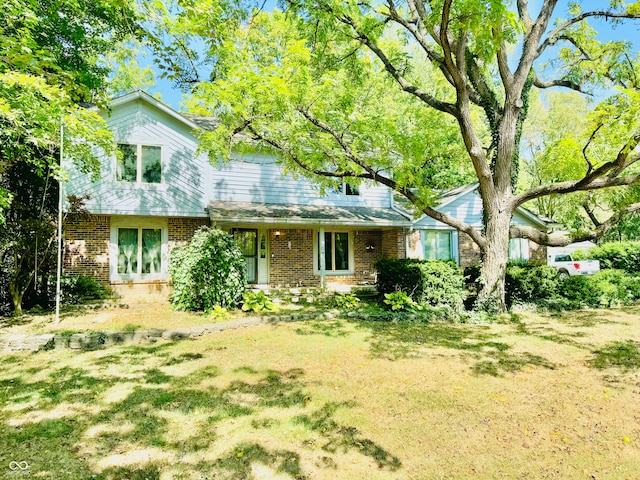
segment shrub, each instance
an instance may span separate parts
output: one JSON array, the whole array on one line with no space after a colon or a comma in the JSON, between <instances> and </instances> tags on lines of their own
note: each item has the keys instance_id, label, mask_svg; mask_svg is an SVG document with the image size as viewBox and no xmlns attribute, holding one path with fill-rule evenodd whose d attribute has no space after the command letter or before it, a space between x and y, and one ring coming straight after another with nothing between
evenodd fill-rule
<instances>
[{"instance_id":1,"label":"shrub","mask_svg":"<svg viewBox=\"0 0 640 480\"><path fill-rule=\"evenodd\" d=\"M196 232L190 243L184 246L175 248L171 253L169 260L169 271L174 288L171 298L174 307L184 310L199 310L208 311L213 309L216 305L227 308L237 306L242 297L246 281L245 263L241 250L231 235L223 231L203 227Z\"/></svg>"},{"instance_id":2,"label":"shrub","mask_svg":"<svg viewBox=\"0 0 640 480\"><path fill-rule=\"evenodd\" d=\"M588 257L600 261L600 266L602 270L611 269L616 269L623 270L630 273L640 273L640 242L612 242L595 247L589 250Z\"/></svg>"},{"instance_id":3,"label":"shrub","mask_svg":"<svg viewBox=\"0 0 640 480\"><path fill-rule=\"evenodd\" d=\"M448 306L457 311L462 310L466 291L464 287L464 278L459 268L454 263L434 260L399 259L385 259L377 262L376 267L378 271L378 290L381 295L398 291L405 292L412 300L421 304L428 304L434 306Z\"/></svg>"},{"instance_id":4,"label":"shrub","mask_svg":"<svg viewBox=\"0 0 640 480\"><path fill-rule=\"evenodd\" d=\"M505 285L506 301L509 306L519 303L536 303L551 299L557 296L560 282L555 268L544 265L526 262L514 262L507 265L505 280Z\"/></svg>"},{"instance_id":5,"label":"shrub","mask_svg":"<svg viewBox=\"0 0 640 480\"><path fill-rule=\"evenodd\" d=\"M629 274L621 270L610 269L601 271L591 276L573 276L562 283L562 296L569 300L574 307L606 307L628 305L640 299L640 278Z\"/></svg>"},{"instance_id":6,"label":"shrub","mask_svg":"<svg viewBox=\"0 0 640 480\"><path fill-rule=\"evenodd\" d=\"M78 275L62 275L60 284L61 292L61 303L67 305L75 305L108 298L113 295L112 291L106 286L89 277ZM56 276L51 276L47 285L47 295L49 305L54 305L56 300Z\"/></svg>"}]
</instances>

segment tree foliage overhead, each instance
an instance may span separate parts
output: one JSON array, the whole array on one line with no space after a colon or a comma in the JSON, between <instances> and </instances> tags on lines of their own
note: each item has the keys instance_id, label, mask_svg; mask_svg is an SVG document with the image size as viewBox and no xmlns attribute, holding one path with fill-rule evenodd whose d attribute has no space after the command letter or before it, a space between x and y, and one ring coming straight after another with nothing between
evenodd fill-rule
<instances>
[{"instance_id":1,"label":"tree foliage overhead","mask_svg":"<svg viewBox=\"0 0 640 480\"><path fill-rule=\"evenodd\" d=\"M509 237L524 237L543 244L565 244L576 238L596 238L628 212L640 209L640 203L628 203L591 231L569 236L550 236L533 228L509 226L515 208L544 197L633 185L640 180L638 169L640 64L629 42L601 41L591 22L602 19L612 24L640 18L640 3L617 0L589 2L587 11L579 3L544 0L533 6L526 0L421 0L366 2L355 0L282 0L283 12L243 11L242 3L207 1L213 17L193 13L203 5L188 2L171 16L171 30L179 41L163 51L184 51L181 60L164 64L177 77L185 78L193 87L192 110L221 117L225 127L202 136L203 146L215 155L228 155L235 142L248 140L281 153L287 168L313 178L353 181L376 180L403 195L422 212L469 235L482 251L484 288L479 298L504 304L504 279ZM581 161L560 177L516 190L524 160L520 158L523 129L533 90L561 87L582 93L614 92L595 108L583 129L557 141L549 155L571 154L570 162ZM443 215L433 208L434 188L467 181L469 171L478 183L485 214L484 230L478 231L459 219ZM208 48L199 58L187 45L200 35ZM225 28L211 29L210 18L219 19L227 14ZM205 65L208 75L194 73Z\"/></svg>"},{"instance_id":2,"label":"tree foliage overhead","mask_svg":"<svg viewBox=\"0 0 640 480\"><path fill-rule=\"evenodd\" d=\"M0 273L7 279L16 314L21 312L22 296L31 288L39 270L45 268L55 250L55 225L57 218L57 182L66 178L60 163L61 151L83 171L96 173L100 170L96 152L114 153L115 145L103 119L86 102L102 104L107 90L108 71L106 57L121 43L140 34L139 21L131 0L6 0L0 15L0 221L2 228L0 239ZM61 143L61 124L64 124L64 143Z\"/></svg>"}]
</instances>

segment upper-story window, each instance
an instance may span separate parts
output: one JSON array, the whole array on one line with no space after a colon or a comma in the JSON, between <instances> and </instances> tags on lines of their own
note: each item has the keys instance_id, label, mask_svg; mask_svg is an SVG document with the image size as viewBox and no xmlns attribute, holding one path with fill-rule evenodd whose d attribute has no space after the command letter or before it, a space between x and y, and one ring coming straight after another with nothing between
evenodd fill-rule
<instances>
[{"instance_id":1,"label":"upper-story window","mask_svg":"<svg viewBox=\"0 0 640 480\"><path fill-rule=\"evenodd\" d=\"M336 184L331 190L334 193L339 195L354 196L359 196L360 194L359 189L344 182L341 182Z\"/></svg>"},{"instance_id":2,"label":"upper-story window","mask_svg":"<svg viewBox=\"0 0 640 480\"><path fill-rule=\"evenodd\" d=\"M118 144L118 147L122 154L122 158L117 160L116 173L116 179L119 181L139 183L162 183L162 151L160 146L125 144Z\"/></svg>"}]
</instances>

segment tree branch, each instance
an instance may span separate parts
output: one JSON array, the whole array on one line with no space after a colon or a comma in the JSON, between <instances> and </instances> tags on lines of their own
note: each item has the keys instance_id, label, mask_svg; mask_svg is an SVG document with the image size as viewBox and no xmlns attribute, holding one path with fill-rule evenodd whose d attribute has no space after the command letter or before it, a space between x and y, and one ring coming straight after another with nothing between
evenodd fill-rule
<instances>
[{"instance_id":1,"label":"tree branch","mask_svg":"<svg viewBox=\"0 0 640 480\"><path fill-rule=\"evenodd\" d=\"M546 89L554 87L562 87L570 89L582 93L587 93L582 90L582 85L572 82L568 80L558 80L544 81L540 79L536 74L534 80L534 85L538 88L542 89Z\"/></svg>"},{"instance_id":2,"label":"tree branch","mask_svg":"<svg viewBox=\"0 0 640 480\"><path fill-rule=\"evenodd\" d=\"M441 101L421 89L406 79L395 66L380 47L371 39L367 33L360 29L352 17L345 14L340 14L334 11L332 7L326 4L320 5L336 19L353 30L358 40L360 41L374 53L384 65L385 69L400 86L406 92L418 98L425 103L435 109L451 115L457 118L457 110L453 104Z\"/></svg>"},{"instance_id":3,"label":"tree branch","mask_svg":"<svg viewBox=\"0 0 640 480\"><path fill-rule=\"evenodd\" d=\"M262 141L289 156L294 163L307 172L326 178L357 178L373 180L401 194L428 216L437 220L469 235L472 240L482 248L486 247L486 240L479 231L468 224L440 212L429 206L418 206L422 204L419 197L407 187L400 185L392 179L381 174L361 159L357 157L345 142L343 136L332 128L303 109L298 108L298 112L304 116L310 123L332 136L344 152L348 159L363 169L367 173L343 172L334 172L316 169L305 162L294 151L282 143L267 137L258 132L248 123L247 128L256 140Z\"/></svg>"},{"instance_id":4,"label":"tree branch","mask_svg":"<svg viewBox=\"0 0 640 480\"><path fill-rule=\"evenodd\" d=\"M636 14L620 13L608 11L593 11L589 12L585 12L571 19L570 19L559 25L553 30L549 34L545 40L541 44L538 49L538 55L540 55L547 47L556 43L562 32L571 26L576 24L590 17L604 17L606 20L620 18L628 18L626 19L640 18L640 15Z\"/></svg>"},{"instance_id":5,"label":"tree branch","mask_svg":"<svg viewBox=\"0 0 640 480\"><path fill-rule=\"evenodd\" d=\"M510 236L513 238L525 238L531 240L540 245L562 247L575 242L590 241L598 240L610 229L618 224L625 216L634 212L640 211L640 203L636 203L630 205L626 208L614 214L608 219L592 231L584 233L570 234L549 233L542 232L532 227L512 225L510 228Z\"/></svg>"}]
</instances>

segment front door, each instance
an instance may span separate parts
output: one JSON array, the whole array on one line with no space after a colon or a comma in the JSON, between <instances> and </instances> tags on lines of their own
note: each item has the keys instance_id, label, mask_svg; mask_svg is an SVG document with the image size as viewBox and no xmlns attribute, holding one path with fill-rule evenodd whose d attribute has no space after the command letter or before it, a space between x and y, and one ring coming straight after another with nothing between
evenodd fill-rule
<instances>
[{"instance_id":1,"label":"front door","mask_svg":"<svg viewBox=\"0 0 640 480\"><path fill-rule=\"evenodd\" d=\"M258 279L257 271L258 263L258 233L256 229L233 229L233 236L240 248L244 257L246 266L247 280L248 283L256 283Z\"/></svg>"}]
</instances>

